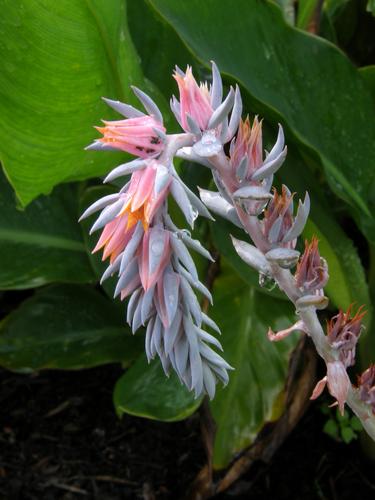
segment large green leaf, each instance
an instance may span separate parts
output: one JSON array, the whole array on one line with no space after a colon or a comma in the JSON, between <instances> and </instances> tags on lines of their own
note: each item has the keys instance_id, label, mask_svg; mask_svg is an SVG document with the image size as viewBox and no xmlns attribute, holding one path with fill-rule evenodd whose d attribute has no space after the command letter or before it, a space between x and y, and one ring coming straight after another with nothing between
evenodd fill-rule
<instances>
[{"instance_id":1,"label":"large green leaf","mask_svg":"<svg viewBox=\"0 0 375 500\"><path fill-rule=\"evenodd\" d=\"M133 0L127 2L129 26L130 33L133 41L141 60L142 69L146 77L155 83L169 101L172 94L176 93L176 83L172 76L175 65L184 68L187 64L191 64L191 54L170 25L161 18L150 5L148 5L147 0ZM156 54L163 54L163 57L156 57Z\"/></svg>"},{"instance_id":2,"label":"large green leaf","mask_svg":"<svg viewBox=\"0 0 375 500\"><path fill-rule=\"evenodd\" d=\"M185 386L182 386L177 377L173 372L168 379L164 374L160 362L155 360L148 365L145 355L141 355L137 361L118 381L115 387L114 396L114 402L117 414L121 416L125 413L142 417L164 421L168 422L182 420L192 414L200 405L202 399L194 399L193 393L189 392Z\"/></svg>"},{"instance_id":3,"label":"large green leaf","mask_svg":"<svg viewBox=\"0 0 375 500\"><path fill-rule=\"evenodd\" d=\"M0 323L0 365L12 370L29 371L48 368L69 369L85 368L111 362L128 363L137 357L143 348L141 338L130 334L129 328L124 325L124 319L117 309L107 298L88 286L54 285L37 292L34 296L26 301Z\"/></svg>"},{"instance_id":4,"label":"large green leaf","mask_svg":"<svg viewBox=\"0 0 375 500\"><path fill-rule=\"evenodd\" d=\"M196 0L175 2L171 0L150 0L152 4L173 27L198 58L207 63L210 59L214 59L222 71L234 77L247 89L254 101L254 109L271 121L282 120L294 139L319 156L333 187L340 196L351 202L365 214L363 226L375 238L374 220L371 214L372 206L371 187L375 172L373 168L375 153L373 146L375 128L371 95L356 69L341 51L327 41L295 29L286 23L279 8L269 1L247 0L237 0L235 9L231 0L207 0L203 3Z\"/></svg>"},{"instance_id":5,"label":"large green leaf","mask_svg":"<svg viewBox=\"0 0 375 500\"><path fill-rule=\"evenodd\" d=\"M77 206L78 195L76 186L71 185L57 187L49 197L42 196L23 211L16 208L16 200L9 184L0 171L0 289L12 289L31 288L55 281L70 282L86 282L94 280L94 274L87 257L84 244L79 226L77 222L78 215Z\"/></svg>"},{"instance_id":6,"label":"large green leaf","mask_svg":"<svg viewBox=\"0 0 375 500\"><path fill-rule=\"evenodd\" d=\"M10 0L3 0L1 9L0 28L1 37L0 54L2 65L0 80L0 157L6 173L24 206L41 193L48 193L53 186L63 181L89 178L104 173L124 155L116 153L107 154L83 150L97 135L92 127L99 124L101 119L115 116L101 100L101 96L122 99L133 103L137 103L130 89L130 83L150 90L144 81L137 56L128 33L125 0L61 0L54 2L47 0L25 0L21 3Z\"/></svg>"},{"instance_id":7,"label":"large green leaf","mask_svg":"<svg viewBox=\"0 0 375 500\"><path fill-rule=\"evenodd\" d=\"M283 389L287 372L289 356L296 342L296 337L291 337L279 343L271 343L266 336L269 325L275 330L289 326L294 320L293 308L287 303L258 293L230 272L226 272L215 282L214 291L215 301L212 316L222 330L222 341L225 359L236 369L230 375L230 380L227 388L219 388L216 396L211 405L212 412L217 425L217 430L214 447L214 467L219 468L225 467L236 454L251 443L265 423L279 417L283 409Z\"/></svg>"},{"instance_id":8,"label":"large green leaf","mask_svg":"<svg viewBox=\"0 0 375 500\"><path fill-rule=\"evenodd\" d=\"M363 78L367 85L369 90L373 97L373 98L375 102L375 65L371 65L360 68L358 70L361 77Z\"/></svg>"}]
</instances>

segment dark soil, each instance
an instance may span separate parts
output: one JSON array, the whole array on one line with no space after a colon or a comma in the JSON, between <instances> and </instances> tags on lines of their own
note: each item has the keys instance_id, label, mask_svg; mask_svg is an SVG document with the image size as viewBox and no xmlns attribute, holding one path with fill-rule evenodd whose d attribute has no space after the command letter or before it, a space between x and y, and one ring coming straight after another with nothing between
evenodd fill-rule
<instances>
[{"instance_id":1,"label":"dark soil","mask_svg":"<svg viewBox=\"0 0 375 500\"><path fill-rule=\"evenodd\" d=\"M77 372L45 372L39 375L18 375L0 370L0 500L96 499L103 500L138 499L181 499L205 460L205 456L200 437L199 417L195 416L183 422L172 424L159 423L129 416L119 420L114 413L112 402L112 387L122 371L118 366L108 366ZM358 442L347 445L338 443L321 432L325 419L316 403L309 411L270 464L258 464L220 499L241 498L282 500L297 499L367 500L375 498L374 464L368 463L361 453Z\"/></svg>"}]
</instances>

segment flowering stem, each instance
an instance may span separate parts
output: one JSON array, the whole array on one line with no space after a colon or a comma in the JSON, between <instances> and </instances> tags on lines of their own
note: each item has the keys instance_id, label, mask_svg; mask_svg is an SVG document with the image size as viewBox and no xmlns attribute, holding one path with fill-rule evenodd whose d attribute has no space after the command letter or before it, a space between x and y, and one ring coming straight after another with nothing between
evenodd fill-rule
<instances>
[{"instance_id":1,"label":"flowering stem","mask_svg":"<svg viewBox=\"0 0 375 500\"><path fill-rule=\"evenodd\" d=\"M269 249L267 243L260 230L258 217L249 215L236 204L233 198L233 192L237 189L232 179L232 174L230 170L230 165L224 151L220 154L209 158L209 161L219 174L225 188L227 194L230 198L234 207L236 208L237 214L245 230L251 237L254 243L261 251L265 252Z\"/></svg>"},{"instance_id":2,"label":"flowering stem","mask_svg":"<svg viewBox=\"0 0 375 500\"><path fill-rule=\"evenodd\" d=\"M165 144L165 148L160 156L159 155L158 161L164 164L165 163L167 167L175 156L178 150L184 147L191 146L194 142L194 135L189 133L182 133L180 134L173 134L167 135L166 143Z\"/></svg>"},{"instance_id":3,"label":"flowering stem","mask_svg":"<svg viewBox=\"0 0 375 500\"><path fill-rule=\"evenodd\" d=\"M357 389L352 386L350 386L348 393L347 400L347 404L361 421L364 428L370 437L375 441L375 418L368 405L360 400Z\"/></svg>"},{"instance_id":4,"label":"flowering stem","mask_svg":"<svg viewBox=\"0 0 375 500\"><path fill-rule=\"evenodd\" d=\"M301 293L297 286L293 275L288 269L284 269L276 264L272 264L271 269L272 277L296 307L297 313L305 325L307 333L311 338L319 355L323 358L326 364L334 362L338 360L338 351L331 346L328 341L317 315L317 311L314 305L301 307L297 307L297 301L301 297ZM244 229L248 234L257 248L265 253L269 250L269 246L261 231L259 219L255 216L251 216L238 207L233 198L232 194L236 188L232 176L228 160L223 152L213 157L209 158L210 163L217 171L227 194L233 202L233 206L236 207L237 213ZM348 405L361 421L364 428L372 439L375 441L375 416L367 404L360 399L358 390L350 384L346 401Z\"/></svg>"}]
</instances>

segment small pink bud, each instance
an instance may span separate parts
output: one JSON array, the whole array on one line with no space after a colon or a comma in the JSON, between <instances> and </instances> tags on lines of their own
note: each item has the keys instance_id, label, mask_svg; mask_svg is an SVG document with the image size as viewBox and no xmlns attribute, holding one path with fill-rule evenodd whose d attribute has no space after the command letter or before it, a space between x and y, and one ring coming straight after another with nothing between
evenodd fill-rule
<instances>
[{"instance_id":1,"label":"small pink bud","mask_svg":"<svg viewBox=\"0 0 375 500\"><path fill-rule=\"evenodd\" d=\"M344 365L345 367L352 366L355 361L355 351L357 342L360 334L363 328L362 320L367 311L363 311L363 306L360 307L355 315L351 317L352 304L345 313L341 309L327 324L327 335L331 346L339 351L340 360Z\"/></svg>"},{"instance_id":2,"label":"small pink bud","mask_svg":"<svg viewBox=\"0 0 375 500\"><path fill-rule=\"evenodd\" d=\"M198 85L192 73L192 69L188 66L185 74L175 71L173 76L177 82L180 94L179 115L182 128L186 131L190 132L190 127L188 123L188 114L203 132L207 128L209 120L213 113L213 109L211 105L211 97L207 83L202 83Z\"/></svg>"},{"instance_id":3,"label":"small pink bud","mask_svg":"<svg viewBox=\"0 0 375 500\"><path fill-rule=\"evenodd\" d=\"M292 201L294 195L290 193L286 186L284 184L280 195L274 187L273 191L273 198L269 203L266 210L264 211L263 230L264 235L269 242L273 245L281 246L287 248L294 248L296 242L292 241L283 242L284 237L292 227L294 222Z\"/></svg>"},{"instance_id":4,"label":"small pink bud","mask_svg":"<svg viewBox=\"0 0 375 500\"><path fill-rule=\"evenodd\" d=\"M244 178L250 178L256 169L260 167L263 163L262 138L262 122L259 122L257 117L254 118L252 127L248 116L245 121L241 120L239 126L237 136L230 149L230 164L235 173L246 155L247 159L246 166L244 174Z\"/></svg>"},{"instance_id":5,"label":"small pink bud","mask_svg":"<svg viewBox=\"0 0 375 500\"><path fill-rule=\"evenodd\" d=\"M314 236L310 243L306 240L305 243L305 250L298 263L295 275L297 286L304 292L314 292L323 289L329 278L327 265L324 259L321 259L318 248L318 239Z\"/></svg>"}]
</instances>

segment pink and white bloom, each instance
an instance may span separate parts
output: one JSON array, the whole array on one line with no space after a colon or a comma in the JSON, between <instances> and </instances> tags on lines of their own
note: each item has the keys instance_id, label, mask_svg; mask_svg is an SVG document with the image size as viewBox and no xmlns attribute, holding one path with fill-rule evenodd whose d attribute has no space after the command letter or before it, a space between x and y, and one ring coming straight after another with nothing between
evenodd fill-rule
<instances>
[{"instance_id":1,"label":"pink and white bloom","mask_svg":"<svg viewBox=\"0 0 375 500\"><path fill-rule=\"evenodd\" d=\"M305 243L305 250L298 263L295 275L296 283L300 290L304 293L321 292L327 283L329 278L328 271L328 267L326 261L320 256L318 246L318 241L316 237L313 237L310 243L306 240Z\"/></svg>"},{"instance_id":2,"label":"pink and white bloom","mask_svg":"<svg viewBox=\"0 0 375 500\"><path fill-rule=\"evenodd\" d=\"M116 111L126 118L122 120L112 121L103 121L105 127L96 127L97 130L103 134L103 137L96 140L85 149L100 150L121 150L142 158L157 157L163 150L166 130L163 124L163 117L158 107L150 97L136 87L132 87L133 91L146 110L147 114L127 104L121 102L103 98L106 103Z\"/></svg>"},{"instance_id":3,"label":"pink and white bloom","mask_svg":"<svg viewBox=\"0 0 375 500\"><path fill-rule=\"evenodd\" d=\"M99 143L121 150L142 158L147 158L157 156L164 149L164 145L160 137L166 130L164 126L152 116L141 116L139 117L115 121L103 121L105 127L95 127L99 132L103 134L102 138L98 139Z\"/></svg>"},{"instance_id":4,"label":"pink and white bloom","mask_svg":"<svg viewBox=\"0 0 375 500\"><path fill-rule=\"evenodd\" d=\"M249 116L243 121L242 119L240 122L236 138L232 141L230 148L230 164L235 174L239 181L246 179L250 179L252 174L262 165L263 161L262 130L262 122L259 122L257 117L255 117L252 126L250 123Z\"/></svg>"},{"instance_id":5,"label":"pink and white bloom","mask_svg":"<svg viewBox=\"0 0 375 500\"><path fill-rule=\"evenodd\" d=\"M367 311L363 311L363 306L360 307L354 316L351 315L352 304L345 313L341 309L338 314L333 317L327 324L327 334L328 340L332 347L338 351L340 360L346 368L355 364L355 355L356 345L363 329L362 320Z\"/></svg>"},{"instance_id":6,"label":"pink and white bloom","mask_svg":"<svg viewBox=\"0 0 375 500\"><path fill-rule=\"evenodd\" d=\"M262 230L265 240L267 240L270 248L283 248L294 249L296 244L296 239L301 233L305 225L309 212L310 203L307 192L304 202L299 201L297 214L294 217L293 196L284 184L280 195L274 187L273 191L273 196L264 212L264 216L261 222L262 226Z\"/></svg>"},{"instance_id":7,"label":"pink and white bloom","mask_svg":"<svg viewBox=\"0 0 375 500\"><path fill-rule=\"evenodd\" d=\"M182 128L187 132L194 134L195 142L189 152L192 157L207 158L216 155L223 150L223 145L232 139L238 127L242 111L242 102L238 86L235 91L231 87L226 99L222 103L223 91L221 77L216 65L212 62L212 81L210 85L206 82L198 84L195 79L189 66L185 73L177 67L173 76L177 82L179 90L179 101L173 96L171 100L171 109Z\"/></svg>"},{"instance_id":8,"label":"pink and white bloom","mask_svg":"<svg viewBox=\"0 0 375 500\"><path fill-rule=\"evenodd\" d=\"M346 369L354 364L355 360L355 351L357 342L362 329L362 320L365 313L362 306L352 318L351 314L351 305L346 312L341 311L327 323L327 334L328 342L338 354L338 360L327 362L327 375L318 383L313 392L311 399L318 398L327 383L329 392L335 397L338 403L341 413L343 413L345 403L350 385L350 381Z\"/></svg>"},{"instance_id":9,"label":"pink and white bloom","mask_svg":"<svg viewBox=\"0 0 375 500\"><path fill-rule=\"evenodd\" d=\"M176 110L178 110L178 118L182 128L186 131L191 131L188 121L188 116L190 116L202 131L207 129L209 121L214 111L211 93L208 87L207 82L198 84L193 75L191 67L189 65L185 73L178 69L174 72L173 76L177 82L180 96L180 101L174 100L173 103Z\"/></svg>"}]
</instances>

